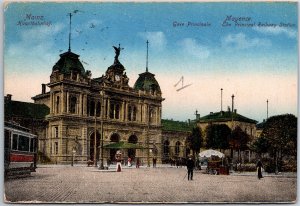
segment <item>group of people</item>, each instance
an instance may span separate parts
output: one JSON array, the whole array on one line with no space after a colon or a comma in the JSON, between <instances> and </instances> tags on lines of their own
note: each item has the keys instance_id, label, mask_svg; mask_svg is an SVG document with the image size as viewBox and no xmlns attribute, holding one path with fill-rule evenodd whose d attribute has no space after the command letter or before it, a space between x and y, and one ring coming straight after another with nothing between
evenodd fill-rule
<instances>
[{"instance_id":1,"label":"group of people","mask_svg":"<svg viewBox=\"0 0 300 206\"><path fill-rule=\"evenodd\" d=\"M186 160L187 171L188 181L191 180L193 180L193 171L195 167L195 163L192 157L192 155L189 155L187 161ZM262 170L263 166L262 163L259 159L256 165L258 178L259 179L263 178L262 174ZM129 157L128 156L127 163L128 167L131 167L132 165L132 159ZM140 164L140 161L138 157L136 160L136 168L139 168ZM155 158L154 157L152 161L153 163L153 168L157 167L156 166L156 163L157 159ZM120 157L116 154L116 157L118 157L118 158L115 159L118 159Z\"/></svg>"}]
</instances>

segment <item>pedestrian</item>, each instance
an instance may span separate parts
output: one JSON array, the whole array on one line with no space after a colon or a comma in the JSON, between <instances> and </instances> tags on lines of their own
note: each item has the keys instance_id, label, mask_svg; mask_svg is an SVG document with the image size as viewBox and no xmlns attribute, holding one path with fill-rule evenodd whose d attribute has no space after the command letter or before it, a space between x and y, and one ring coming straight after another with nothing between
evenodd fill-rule
<instances>
[{"instance_id":1,"label":"pedestrian","mask_svg":"<svg viewBox=\"0 0 300 206\"><path fill-rule=\"evenodd\" d=\"M153 168L157 167L156 166L156 162L157 160L155 156L153 159Z\"/></svg>"},{"instance_id":2,"label":"pedestrian","mask_svg":"<svg viewBox=\"0 0 300 206\"><path fill-rule=\"evenodd\" d=\"M187 165L188 175L188 180L193 180L193 176L194 162L192 158L192 154L191 156L190 154L186 164Z\"/></svg>"},{"instance_id":3,"label":"pedestrian","mask_svg":"<svg viewBox=\"0 0 300 206\"><path fill-rule=\"evenodd\" d=\"M137 158L136 163L136 168L139 168L140 162L139 158Z\"/></svg>"},{"instance_id":4,"label":"pedestrian","mask_svg":"<svg viewBox=\"0 0 300 206\"><path fill-rule=\"evenodd\" d=\"M132 158L128 157L128 167L131 167L131 159Z\"/></svg>"},{"instance_id":5,"label":"pedestrian","mask_svg":"<svg viewBox=\"0 0 300 206\"><path fill-rule=\"evenodd\" d=\"M262 173L262 168L263 166L261 161L260 160L259 158L258 161L256 165L257 170L258 174L258 179L259 179L263 178Z\"/></svg>"}]
</instances>

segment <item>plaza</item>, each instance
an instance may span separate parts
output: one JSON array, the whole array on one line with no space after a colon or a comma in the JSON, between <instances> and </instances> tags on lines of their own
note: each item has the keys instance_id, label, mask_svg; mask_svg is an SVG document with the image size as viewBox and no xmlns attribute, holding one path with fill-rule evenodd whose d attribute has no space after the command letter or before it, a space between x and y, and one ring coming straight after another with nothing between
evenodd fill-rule
<instances>
[{"instance_id":1,"label":"plaza","mask_svg":"<svg viewBox=\"0 0 300 206\"><path fill-rule=\"evenodd\" d=\"M39 165L36 172L32 173L30 177L6 180L4 184L5 201L10 202L59 203L162 203L242 203L292 203L296 201L297 189L296 191L297 181L296 173L282 174L277 175L271 174L265 174L264 178L259 180L254 172L250 173L232 173L229 175L213 175L205 174L205 170L195 171L193 181L188 181L186 176L186 167L179 168L159 164L157 168L142 167L138 168L132 167L124 167L122 172L116 172L114 167L109 168L109 170L99 170L94 167L88 167L85 165L74 165L74 167L67 165Z\"/></svg>"}]
</instances>

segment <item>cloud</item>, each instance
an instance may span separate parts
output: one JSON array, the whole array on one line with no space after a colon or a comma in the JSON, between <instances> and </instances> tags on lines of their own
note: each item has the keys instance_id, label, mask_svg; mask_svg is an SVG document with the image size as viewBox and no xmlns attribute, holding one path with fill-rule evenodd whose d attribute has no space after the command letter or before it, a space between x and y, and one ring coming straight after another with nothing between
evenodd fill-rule
<instances>
[{"instance_id":1,"label":"cloud","mask_svg":"<svg viewBox=\"0 0 300 206\"><path fill-rule=\"evenodd\" d=\"M278 27L254 27L254 30L261 33L269 35L281 35L281 34L285 35L289 38L297 38L297 31L293 29L283 28L285 27L280 27L276 26Z\"/></svg>"},{"instance_id":2,"label":"cloud","mask_svg":"<svg viewBox=\"0 0 300 206\"><path fill-rule=\"evenodd\" d=\"M209 57L210 53L209 49L206 47L198 43L195 39L190 38L186 38L179 42L179 43L182 48L184 53L188 54L197 58L199 58L204 59Z\"/></svg>"},{"instance_id":3,"label":"cloud","mask_svg":"<svg viewBox=\"0 0 300 206\"><path fill-rule=\"evenodd\" d=\"M34 28L26 29L21 31L19 40L11 44L7 45L5 56L5 70L9 72L25 72L30 70L32 72L39 72L44 69L45 70L51 71L51 67L48 66L51 61L52 65L57 60L57 56L52 55L54 50L56 46L55 41L55 37L64 30L65 26L62 24L54 24L49 27L43 26L35 26Z\"/></svg>"},{"instance_id":4,"label":"cloud","mask_svg":"<svg viewBox=\"0 0 300 206\"><path fill-rule=\"evenodd\" d=\"M154 48L155 49L160 51L164 49L166 47L167 41L164 33L160 31L156 32L142 32L138 33L138 36L144 39L145 41L148 40L149 42L150 47Z\"/></svg>"},{"instance_id":5,"label":"cloud","mask_svg":"<svg viewBox=\"0 0 300 206\"><path fill-rule=\"evenodd\" d=\"M239 33L237 34L230 34L225 37L221 40L222 47L230 49L237 49L239 50L252 48L259 47L268 47L272 45L270 40L266 39L256 38L252 38L252 39L248 37L243 33Z\"/></svg>"},{"instance_id":6,"label":"cloud","mask_svg":"<svg viewBox=\"0 0 300 206\"><path fill-rule=\"evenodd\" d=\"M20 41L14 43L9 46L7 52L8 50L8 55L11 57L15 57L19 55L23 57L23 58L28 55L32 55L34 57L40 56L49 52L49 49L53 47L54 43L54 37L66 27L62 24L56 24L49 27L42 26L26 30L23 30L20 35Z\"/></svg>"}]
</instances>

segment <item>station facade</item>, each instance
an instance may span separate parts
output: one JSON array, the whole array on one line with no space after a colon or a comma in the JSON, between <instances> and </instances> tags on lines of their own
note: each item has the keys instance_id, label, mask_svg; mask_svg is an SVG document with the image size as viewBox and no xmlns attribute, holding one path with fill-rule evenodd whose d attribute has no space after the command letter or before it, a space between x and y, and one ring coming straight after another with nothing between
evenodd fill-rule
<instances>
[{"instance_id":1,"label":"station facade","mask_svg":"<svg viewBox=\"0 0 300 206\"><path fill-rule=\"evenodd\" d=\"M151 161L152 157L157 157L157 161L161 163L162 151L162 129L161 125L162 103L163 99L161 89L153 74L149 72L147 67L146 71L140 74L133 87L128 86L129 79L126 74L124 66L119 62L118 58L121 49L116 47L115 48L116 55L113 64L107 68L106 72L101 77L93 78L90 71L86 71L79 59L79 55L74 53L69 50L61 55L57 63L53 66L49 84L42 84L42 92L32 98L36 104L45 104L50 108L50 112L45 118L48 123L45 129L45 133L39 136L39 150L53 161L59 163L70 162L74 154L78 162L85 162L89 160L99 159L102 147L109 144L119 142L126 142L140 146L140 149L127 149L124 154L125 157L140 158L142 162L147 162ZM107 150L103 150L103 155L104 161L113 160L117 149L111 149ZM46 92L46 86L51 90Z\"/></svg>"}]
</instances>

